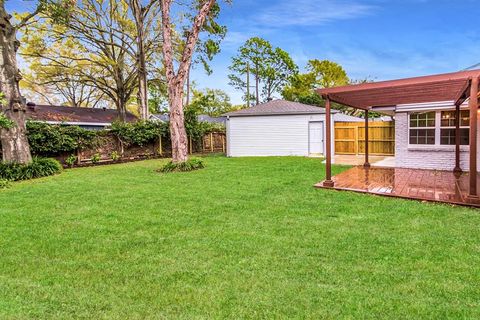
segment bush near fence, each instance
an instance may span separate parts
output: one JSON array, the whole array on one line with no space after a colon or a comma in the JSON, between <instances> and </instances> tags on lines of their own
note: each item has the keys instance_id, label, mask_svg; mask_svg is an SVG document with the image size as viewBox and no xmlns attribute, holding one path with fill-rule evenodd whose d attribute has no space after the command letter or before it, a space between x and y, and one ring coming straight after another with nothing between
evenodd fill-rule
<instances>
[{"instance_id":1,"label":"bush near fence","mask_svg":"<svg viewBox=\"0 0 480 320\"><path fill-rule=\"evenodd\" d=\"M27 132L32 154L38 156L55 158L67 167L130 161L150 158L171 157L171 145L168 124L149 121L140 121L132 124L126 123L113 124L111 129L96 131L87 130L77 126L57 125L35 122L27 122ZM202 124L203 136L188 139L189 143L188 149L190 153L202 153L225 152L225 131L218 131L218 125L212 126L210 131L208 125Z\"/></svg>"}]
</instances>

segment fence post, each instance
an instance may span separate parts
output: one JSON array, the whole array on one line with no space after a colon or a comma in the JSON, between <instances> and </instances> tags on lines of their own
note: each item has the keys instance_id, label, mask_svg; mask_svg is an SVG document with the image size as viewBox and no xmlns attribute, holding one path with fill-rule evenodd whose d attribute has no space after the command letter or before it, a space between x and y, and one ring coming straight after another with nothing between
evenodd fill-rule
<instances>
[{"instance_id":1,"label":"fence post","mask_svg":"<svg viewBox=\"0 0 480 320\"><path fill-rule=\"evenodd\" d=\"M210 135L210 147L212 154L214 151L213 136L213 132L211 132Z\"/></svg>"},{"instance_id":2,"label":"fence post","mask_svg":"<svg viewBox=\"0 0 480 320\"><path fill-rule=\"evenodd\" d=\"M222 153L225 153L226 146L225 145L225 135L223 134L221 135L222 139Z\"/></svg>"},{"instance_id":3,"label":"fence post","mask_svg":"<svg viewBox=\"0 0 480 320\"><path fill-rule=\"evenodd\" d=\"M162 137L163 136L159 135L159 155L162 156L163 156L162 143Z\"/></svg>"}]
</instances>

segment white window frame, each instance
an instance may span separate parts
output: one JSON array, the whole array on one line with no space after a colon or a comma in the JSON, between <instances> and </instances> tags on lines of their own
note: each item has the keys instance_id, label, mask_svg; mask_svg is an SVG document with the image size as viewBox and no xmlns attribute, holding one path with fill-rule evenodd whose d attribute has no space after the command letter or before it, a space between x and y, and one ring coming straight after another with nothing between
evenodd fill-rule
<instances>
[{"instance_id":1,"label":"white window frame","mask_svg":"<svg viewBox=\"0 0 480 320\"><path fill-rule=\"evenodd\" d=\"M455 112L455 110L442 110L438 112L440 114L439 133L439 137L438 144L441 146L455 146L455 144L441 144L441 130L444 129L456 129L456 127L454 126L442 127L441 124L441 113L444 112L451 112L451 111ZM470 127L469 125L465 126L460 125L460 129L469 129L470 131ZM464 109L460 111L467 111L468 113L468 110ZM464 145L460 145L463 146L467 146L468 144Z\"/></svg>"},{"instance_id":2,"label":"white window frame","mask_svg":"<svg viewBox=\"0 0 480 320\"><path fill-rule=\"evenodd\" d=\"M437 134L439 137L439 131L437 132L438 117L438 113L437 112L432 110L428 111L422 111L413 111L408 113L407 122L408 120L408 130L407 137L408 145L414 147L431 147L436 145L437 141ZM411 144L410 141L410 135L411 129L413 130L417 129L420 130L424 129L429 130L434 129L435 131L435 137L434 144ZM411 115L414 113L427 113L429 112L435 112L435 126L433 127L411 127Z\"/></svg>"},{"instance_id":3,"label":"white window frame","mask_svg":"<svg viewBox=\"0 0 480 320\"><path fill-rule=\"evenodd\" d=\"M441 111L455 111L455 109L449 109L435 110L426 110L412 111L408 112L407 120L408 124L407 136L408 148L415 149L428 149L433 147L443 149L454 149L456 145L451 145L441 144L441 129L456 128L454 127L441 127ZM410 144L410 129L431 129L434 127L411 127L410 122L411 124L410 117L412 113L419 113L423 112L435 112L435 144ZM461 145L460 148L469 148L469 145ZM460 128L470 128L470 126L460 126ZM460 110L467 110L469 109L463 108Z\"/></svg>"}]
</instances>

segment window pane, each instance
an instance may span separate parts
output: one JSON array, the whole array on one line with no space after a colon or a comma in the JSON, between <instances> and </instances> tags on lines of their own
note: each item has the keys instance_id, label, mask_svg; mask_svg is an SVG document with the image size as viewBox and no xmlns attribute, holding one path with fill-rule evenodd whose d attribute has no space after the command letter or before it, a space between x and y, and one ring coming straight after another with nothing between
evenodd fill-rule
<instances>
[{"instance_id":1,"label":"window pane","mask_svg":"<svg viewBox=\"0 0 480 320\"><path fill-rule=\"evenodd\" d=\"M443 145L454 145L456 144L455 137L455 129L441 129L441 136L440 143ZM463 145L468 145L469 143L469 129L467 128L461 128L460 131L460 144Z\"/></svg>"},{"instance_id":2,"label":"window pane","mask_svg":"<svg viewBox=\"0 0 480 320\"><path fill-rule=\"evenodd\" d=\"M421 113L411 113L410 116L410 126L413 127L434 127L435 125L435 112L425 112Z\"/></svg>"},{"instance_id":3,"label":"window pane","mask_svg":"<svg viewBox=\"0 0 480 320\"><path fill-rule=\"evenodd\" d=\"M441 136L440 143L443 145L455 145L455 129L441 129Z\"/></svg>"},{"instance_id":4,"label":"window pane","mask_svg":"<svg viewBox=\"0 0 480 320\"><path fill-rule=\"evenodd\" d=\"M455 126L455 118L456 112L454 111L442 111L441 114L441 126L444 127L450 127Z\"/></svg>"},{"instance_id":5,"label":"window pane","mask_svg":"<svg viewBox=\"0 0 480 320\"><path fill-rule=\"evenodd\" d=\"M469 126L469 122L470 118L469 111L467 110L463 110L461 111L460 126Z\"/></svg>"},{"instance_id":6,"label":"window pane","mask_svg":"<svg viewBox=\"0 0 480 320\"><path fill-rule=\"evenodd\" d=\"M460 143L462 145L469 145L469 138L470 130L467 128L464 128L460 129L460 138L461 136Z\"/></svg>"},{"instance_id":7,"label":"window pane","mask_svg":"<svg viewBox=\"0 0 480 320\"><path fill-rule=\"evenodd\" d=\"M435 144L435 129L411 129L410 132L410 136L409 140L410 144L428 144L432 145Z\"/></svg>"}]
</instances>

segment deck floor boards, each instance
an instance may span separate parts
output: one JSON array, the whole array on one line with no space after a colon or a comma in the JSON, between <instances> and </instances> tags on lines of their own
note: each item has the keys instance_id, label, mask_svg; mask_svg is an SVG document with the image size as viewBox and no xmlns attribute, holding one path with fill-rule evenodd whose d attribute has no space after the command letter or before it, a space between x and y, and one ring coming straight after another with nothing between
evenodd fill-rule
<instances>
[{"instance_id":1,"label":"deck floor boards","mask_svg":"<svg viewBox=\"0 0 480 320\"><path fill-rule=\"evenodd\" d=\"M467 200L469 181L469 173L463 173L458 175L448 171L398 168L380 168L376 167L366 168L362 166L355 166L331 178L336 185L331 189L352 191L380 195L397 197L428 201L433 201L480 207L480 203ZM477 174L477 179L480 190L480 174ZM324 188L321 182L314 186Z\"/></svg>"}]
</instances>

